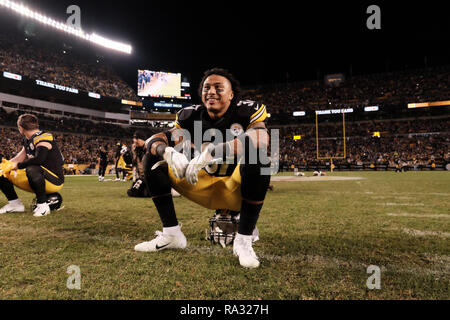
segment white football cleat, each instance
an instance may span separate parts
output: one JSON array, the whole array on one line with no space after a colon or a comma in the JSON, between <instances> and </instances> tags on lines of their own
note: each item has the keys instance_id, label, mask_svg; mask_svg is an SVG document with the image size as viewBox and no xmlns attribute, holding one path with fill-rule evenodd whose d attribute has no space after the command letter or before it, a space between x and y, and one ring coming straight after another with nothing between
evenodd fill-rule
<instances>
[{"instance_id":1,"label":"white football cleat","mask_svg":"<svg viewBox=\"0 0 450 320\"><path fill-rule=\"evenodd\" d=\"M6 205L0 209L0 214L13 213L20 213L25 212L25 208L23 204L19 201L21 200L17 200L10 202Z\"/></svg>"},{"instance_id":2,"label":"white football cleat","mask_svg":"<svg viewBox=\"0 0 450 320\"><path fill-rule=\"evenodd\" d=\"M165 234L160 231L155 231L156 238L149 242L142 243L135 246L134 250L140 252L155 252L160 251L166 249L182 249L186 248L187 244L187 239L181 231L175 235L171 235Z\"/></svg>"},{"instance_id":3,"label":"white football cleat","mask_svg":"<svg viewBox=\"0 0 450 320\"><path fill-rule=\"evenodd\" d=\"M237 233L233 246L233 251L234 255L238 257L241 265L246 268L258 268L260 264L259 260L252 247L252 236L245 236Z\"/></svg>"},{"instance_id":4,"label":"white football cleat","mask_svg":"<svg viewBox=\"0 0 450 320\"><path fill-rule=\"evenodd\" d=\"M41 217L49 215L51 212L51 210L48 204L46 203L42 203L44 204L37 204L37 205L33 213L34 213L33 216L36 217Z\"/></svg>"}]
</instances>

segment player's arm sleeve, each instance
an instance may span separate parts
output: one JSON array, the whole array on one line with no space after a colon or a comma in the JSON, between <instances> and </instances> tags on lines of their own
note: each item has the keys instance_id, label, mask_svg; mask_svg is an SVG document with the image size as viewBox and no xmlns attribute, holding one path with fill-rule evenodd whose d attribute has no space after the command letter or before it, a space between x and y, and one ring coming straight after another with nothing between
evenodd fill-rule
<instances>
[{"instance_id":1,"label":"player's arm sleeve","mask_svg":"<svg viewBox=\"0 0 450 320\"><path fill-rule=\"evenodd\" d=\"M30 158L18 164L18 169L24 169L30 166L35 165L40 166L44 164L47 159L49 151L50 150L46 147L40 146L36 148L36 155L34 158Z\"/></svg>"}]
</instances>

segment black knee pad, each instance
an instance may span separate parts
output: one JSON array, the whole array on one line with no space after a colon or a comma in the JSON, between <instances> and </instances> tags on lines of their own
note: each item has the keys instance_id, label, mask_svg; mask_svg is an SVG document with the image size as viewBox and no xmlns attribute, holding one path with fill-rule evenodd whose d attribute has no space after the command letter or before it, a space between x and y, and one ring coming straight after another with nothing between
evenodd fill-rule
<instances>
[{"instance_id":1,"label":"black knee pad","mask_svg":"<svg viewBox=\"0 0 450 320\"><path fill-rule=\"evenodd\" d=\"M131 197L149 197L148 189L144 180L143 179L139 179L135 181L132 186L127 192L128 196Z\"/></svg>"},{"instance_id":2,"label":"black knee pad","mask_svg":"<svg viewBox=\"0 0 450 320\"><path fill-rule=\"evenodd\" d=\"M263 173L261 169L270 167L270 165L254 164L242 164L240 168L241 178L241 193L243 198L247 200L259 202L264 201L268 188L270 184L271 176Z\"/></svg>"},{"instance_id":3,"label":"black knee pad","mask_svg":"<svg viewBox=\"0 0 450 320\"><path fill-rule=\"evenodd\" d=\"M159 196L171 193L172 188L169 176L167 164L162 165L154 170L151 168L158 162L162 159L158 156L153 155L150 153L148 151L143 160L144 172L144 180L147 186L148 192L152 197Z\"/></svg>"}]
</instances>

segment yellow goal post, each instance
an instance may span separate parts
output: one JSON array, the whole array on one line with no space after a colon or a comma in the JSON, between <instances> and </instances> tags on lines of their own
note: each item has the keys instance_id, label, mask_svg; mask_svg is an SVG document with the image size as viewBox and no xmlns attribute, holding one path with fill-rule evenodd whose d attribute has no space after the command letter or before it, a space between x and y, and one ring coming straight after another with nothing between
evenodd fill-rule
<instances>
[{"instance_id":1,"label":"yellow goal post","mask_svg":"<svg viewBox=\"0 0 450 320\"><path fill-rule=\"evenodd\" d=\"M345 109L342 109L341 111L343 119L343 131L344 151L344 156L342 157L336 157L338 156L332 157L320 157L319 154L319 130L318 117L319 115L316 111L316 138L317 156L317 160L330 160L330 168L332 173L334 171L334 167L333 160L343 159L347 159L346 152L346 140L345 119Z\"/></svg>"}]
</instances>

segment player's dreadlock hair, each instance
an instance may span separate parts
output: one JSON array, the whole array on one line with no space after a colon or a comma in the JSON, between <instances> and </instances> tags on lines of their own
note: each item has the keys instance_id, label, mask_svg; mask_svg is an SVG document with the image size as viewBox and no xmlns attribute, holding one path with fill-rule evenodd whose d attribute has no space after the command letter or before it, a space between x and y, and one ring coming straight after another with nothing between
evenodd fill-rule
<instances>
[{"instance_id":1,"label":"player's dreadlock hair","mask_svg":"<svg viewBox=\"0 0 450 320\"><path fill-rule=\"evenodd\" d=\"M234 97L231 103L234 104L240 101L241 91L240 85L239 81L235 79L235 78L228 70L221 68L214 68L207 70L204 74L204 76L201 81L200 84L198 91L200 98L202 98L203 87L204 83L209 76L213 75L217 75L222 76L226 78L230 81L234 95Z\"/></svg>"}]
</instances>

